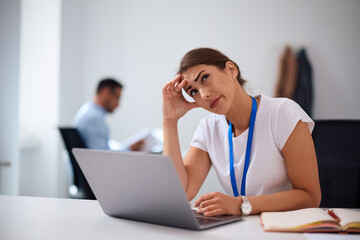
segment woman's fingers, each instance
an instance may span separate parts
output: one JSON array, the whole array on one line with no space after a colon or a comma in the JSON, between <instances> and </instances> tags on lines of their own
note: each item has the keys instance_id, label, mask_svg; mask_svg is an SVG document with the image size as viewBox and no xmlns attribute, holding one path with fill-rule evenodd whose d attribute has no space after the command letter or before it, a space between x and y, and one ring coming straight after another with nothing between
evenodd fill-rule
<instances>
[{"instance_id":1,"label":"woman's fingers","mask_svg":"<svg viewBox=\"0 0 360 240\"><path fill-rule=\"evenodd\" d=\"M209 212L207 211L212 211L216 209L219 209L220 206L216 204L211 204L213 205L206 206L208 207L198 208L198 211L196 212L202 213Z\"/></svg>"},{"instance_id":2,"label":"woman's fingers","mask_svg":"<svg viewBox=\"0 0 360 240\"><path fill-rule=\"evenodd\" d=\"M201 196L196 202L195 200L194 206L199 208L198 209L198 213L202 213L206 216L214 216L228 214L233 215L237 215L241 214L240 209L238 198L237 198L220 193L216 192L214 192Z\"/></svg>"},{"instance_id":3,"label":"woman's fingers","mask_svg":"<svg viewBox=\"0 0 360 240\"><path fill-rule=\"evenodd\" d=\"M198 213L203 213L205 217L206 216L217 216L227 214L226 209L224 209L224 206L215 202L207 206L202 208L198 208Z\"/></svg>"},{"instance_id":4,"label":"woman's fingers","mask_svg":"<svg viewBox=\"0 0 360 240\"><path fill-rule=\"evenodd\" d=\"M209 216L207 217L216 216L225 215L225 213L223 209L217 208L211 211L210 209L210 211L206 211L204 214L204 216Z\"/></svg>"},{"instance_id":5,"label":"woman's fingers","mask_svg":"<svg viewBox=\"0 0 360 240\"><path fill-rule=\"evenodd\" d=\"M203 195L198 198L194 203L195 208L196 207L200 207L198 206L204 201L209 200L213 198L213 194L212 193L208 193L208 194Z\"/></svg>"},{"instance_id":6,"label":"woman's fingers","mask_svg":"<svg viewBox=\"0 0 360 240\"><path fill-rule=\"evenodd\" d=\"M166 84L165 85L162 90L163 90L163 94L165 94L169 92L174 91L175 87L178 85L181 80L181 76L179 73L174 79Z\"/></svg>"},{"instance_id":7,"label":"woman's fingers","mask_svg":"<svg viewBox=\"0 0 360 240\"><path fill-rule=\"evenodd\" d=\"M218 199L214 197L213 198L206 200L202 201L199 205L198 208L205 208L212 205L216 204L218 201Z\"/></svg>"},{"instance_id":8,"label":"woman's fingers","mask_svg":"<svg viewBox=\"0 0 360 240\"><path fill-rule=\"evenodd\" d=\"M168 90L169 91L174 91L174 90L176 86L177 85L178 85L181 80L181 75L179 74L169 83Z\"/></svg>"},{"instance_id":9,"label":"woman's fingers","mask_svg":"<svg viewBox=\"0 0 360 240\"><path fill-rule=\"evenodd\" d=\"M182 93L182 88L185 86L186 82L181 80L181 75L179 74L171 81L166 84L165 85L162 90L163 108L163 117L166 119L178 119L194 108L198 107L198 104L195 102L190 102L186 100Z\"/></svg>"},{"instance_id":10,"label":"woman's fingers","mask_svg":"<svg viewBox=\"0 0 360 240\"><path fill-rule=\"evenodd\" d=\"M174 90L179 93L180 92L181 92L183 88L186 84L186 80L181 81L181 78L176 84Z\"/></svg>"}]
</instances>

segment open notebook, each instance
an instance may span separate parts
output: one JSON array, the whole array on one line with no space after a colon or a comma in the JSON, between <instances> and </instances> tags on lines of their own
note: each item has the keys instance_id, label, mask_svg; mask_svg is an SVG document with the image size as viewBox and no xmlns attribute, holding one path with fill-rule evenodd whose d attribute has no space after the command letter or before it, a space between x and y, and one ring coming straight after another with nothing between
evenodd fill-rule
<instances>
[{"instance_id":1,"label":"open notebook","mask_svg":"<svg viewBox=\"0 0 360 240\"><path fill-rule=\"evenodd\" d=\"M337 208L326 210L318 208L307 208L298 210L282 212L265 212L260 215L263 227L265 231L280 232L354 232L360 233L360 211L341 208Z\"/></svg>"}]
</instances>

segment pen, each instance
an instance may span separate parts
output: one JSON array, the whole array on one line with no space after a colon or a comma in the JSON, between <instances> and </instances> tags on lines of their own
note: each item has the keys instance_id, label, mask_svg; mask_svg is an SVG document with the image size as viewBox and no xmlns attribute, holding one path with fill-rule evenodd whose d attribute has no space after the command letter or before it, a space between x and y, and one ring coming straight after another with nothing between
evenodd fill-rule
<instances>
[{"instance_id":1,"label":"pen","mask_svg":"<svg viewBox=\"0 0 360 240\"><path fill-rule=\"evenodd\" d=\"M339 223L341 220L340 219L333 210L329 209L328 211L327 209L327 212L331 217L335 219L335 221Z\"/></svg>"}]
</instances>

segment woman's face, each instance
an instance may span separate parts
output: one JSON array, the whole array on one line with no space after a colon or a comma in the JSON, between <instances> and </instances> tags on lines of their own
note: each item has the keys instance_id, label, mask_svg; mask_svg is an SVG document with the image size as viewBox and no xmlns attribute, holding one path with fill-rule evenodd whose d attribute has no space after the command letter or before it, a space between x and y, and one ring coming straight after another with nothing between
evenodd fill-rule
<instances>
[{"instance_id":1,"label":"woman's face","mask_svg":"<svg viewBox=\"0 0 360 240\"><path fill-rule=\"evenodd\" d=\"M230 109L234 97L235 89L235 84L239 84L236 78L237 74L237 69L231 62L227 62L225 69L221 70L215 66L209 65L198 65L190 68L182 74L182 79L187 81L184 89L188 95L194 99L199 106L213 113L226 115Z\"/></svg>"}]
</instances>

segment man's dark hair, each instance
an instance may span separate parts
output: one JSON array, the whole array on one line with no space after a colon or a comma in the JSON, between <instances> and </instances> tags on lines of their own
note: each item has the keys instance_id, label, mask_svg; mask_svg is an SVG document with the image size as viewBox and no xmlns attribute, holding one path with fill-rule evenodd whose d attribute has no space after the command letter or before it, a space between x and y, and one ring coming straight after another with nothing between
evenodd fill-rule
<instances>
[{"instance_id":1,"label":"man's dark hair","mask_svg":"<svg viewBox=\"0 0 360 240\"><path fill-rule=\"evenodd\" d=\"M110 78L105 78L100 81L97 87L96 91L97 95L102 89L106 87L110 88L111 92L114 92L116 88L120 87L120 89L123 89L123 85L121 83L114 79Z\"/></svg>"}]
</instances>

